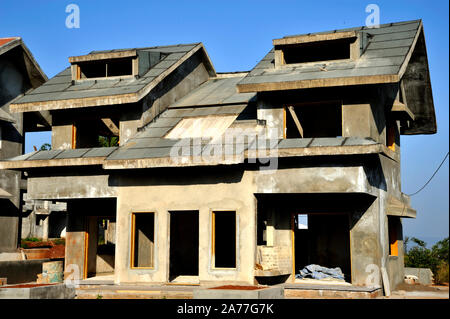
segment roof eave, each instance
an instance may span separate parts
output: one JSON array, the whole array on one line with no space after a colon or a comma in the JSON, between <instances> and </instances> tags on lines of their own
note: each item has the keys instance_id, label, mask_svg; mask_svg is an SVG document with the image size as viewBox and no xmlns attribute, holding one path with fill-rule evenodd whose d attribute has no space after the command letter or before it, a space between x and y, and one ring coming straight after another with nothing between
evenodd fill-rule
<instances>
[{"instance_id":1,"label":"roof eave","mask_svg":"<svg viewBox=\"0 0 450 319\"><path fill-rule=\"evenodd\" d=\"M216 76L216 73L211 61L202 43L199 43L175 63L144 87L135 93L131 93L105 96L100 96L84 98L80 98L60 100L52 100L36 102L20 103L15 103L10 105L10 110L15 113L36 111L53 110L77 108L111 105L134 103L138 102L144 97L166 77L182 64L184 62L200 50L203 50L205 61L207 65L210 76Z\"/></svg>"},{"instance_id":2,"label":"roof eave","mask_svg":"<svg viewBox=\"0 0 450 319\"><path fill-rule=\"evenodd\" d=\"M301 89L347 86L354 85L376 84L391 83L395 83L399 82L399 78L398 74L389 74L385 75L373 75L367 76L345 77L318 79L304 80L295 81L275 82L253 83L240 83L236 85L239 93L261 92L268 91L290 90Z\"/></svg>"}]
</instances>

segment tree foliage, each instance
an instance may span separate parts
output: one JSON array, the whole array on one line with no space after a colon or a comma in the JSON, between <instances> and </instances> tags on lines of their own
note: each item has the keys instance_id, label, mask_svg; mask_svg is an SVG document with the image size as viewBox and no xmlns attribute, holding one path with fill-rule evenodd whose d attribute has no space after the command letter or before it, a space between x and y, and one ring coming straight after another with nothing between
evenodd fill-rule
<instances>
[{"instance_id":1,"label":"tree foliage","mask_svg":"<svg viewBox=\"0 0 450 319\"><path fill-rule=\"evenodd\" d=\"M433 245L431 249L426 248L426 243L418 238L412 237L405 237L404 243L405 249L405 267L426 268L431 268L437 282L448 282L449 249L449 236ZM407 248L410 242L417 244L409 249Z\"/></svg>"},{"instance_id":2,"label":"tree foliage","mask_svg":"<svg viewBox=\"0 0 450 319\"><path fill-rule=\"evenodd\" d=\"M42 145L41 146L39 150L43 151L47 150L51 150L51 145L49 143L45 143Z\"/></svg>"},{"instance_id":3,"label":"tree foliage","mask_svg":"<svg viewBox=\"0 0 450 319\"><path fill-rule=\"evenodd\" d=\"M120 139L116 136L109 136L111 137L105 136L99 136L98 139L98 143L100 147L109 147L118 146L119 140Z\"/></svg>"}]
</instances>

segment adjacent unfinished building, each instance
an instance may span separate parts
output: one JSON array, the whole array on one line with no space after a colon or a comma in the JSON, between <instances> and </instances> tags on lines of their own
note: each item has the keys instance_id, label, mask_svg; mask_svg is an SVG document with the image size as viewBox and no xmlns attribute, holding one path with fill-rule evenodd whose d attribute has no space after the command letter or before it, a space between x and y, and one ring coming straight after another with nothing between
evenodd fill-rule
<instances>
[{"instance_id":1,"label":"adjacent unfinished building","mask_svg":"<svg viewBox=\"0 0 450 319\"><path fill-rule=\"evenodd\" d=\"M48 111L52 116L52 150L35 152L1 161L0 168L26 171L28 175L28 199L67 201L66 266L77 265L83 279L105 273L113 274L114 283L179 283L233 282L252 283L259 281L296 282L295 275L305 266L311 264L342 268L346 281L356 286L381 285L382 275L373 277L374 269L386 275L392 287L403 280L402 218L414 218L416 214L407 196L400 191L400 135L433 134L437 131L422 22L418 20L382 25L374 30L364 27L273 39L273 48L250 72L217 74L202 43L94 52L69 58L70 66L44 84L16 100L10 107L14 113Z\"/></svg>"},{"instance_id":2,"label":"adjacent unfinished building","mask_svg":"<svg viewBox=\"0 0 450 319\"><path fill-rule=\"evenodd\" d=\"M22 155L24 151L25 132L49 130L51 122L49 111L23 113L11 112L10 105L16 100L31 90L38 87L48 80L47 78L20 37L11 37L9 38L0 38L0 160ZM0 170L0 252L16 251L20 240L23 196L26 191L26 182L25 177L21 172L4 170Z\"/></svg>"}]
</instances>

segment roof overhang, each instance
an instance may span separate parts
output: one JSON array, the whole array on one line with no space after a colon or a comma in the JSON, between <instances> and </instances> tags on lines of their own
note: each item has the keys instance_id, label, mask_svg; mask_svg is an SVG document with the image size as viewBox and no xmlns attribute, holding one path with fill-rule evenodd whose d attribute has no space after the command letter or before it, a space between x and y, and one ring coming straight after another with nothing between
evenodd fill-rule
<instances>
[{"instance_id":1,"label":"roof overhang","mask_svg":"<svg viewBox=\"0 0 450 319\"><path fill-rule=\"evenodd\" d=\"M388 75L378 75L366 76L346 77L324 78L320 79L302 80L295 81L275 82L251 83L240 83L236 85L239 93L278 91L316 88L333 87L357 85L377 84L384 83L395 83L399 82L400 78L397 74L392 74Z\"/></svg>"},{"instance_id":2,"label":"roof overhang","mask_svg":"<svg viewBox=\"0 0 450 319\"><path fill-rule=\"evenodd\" d=\"M70 109L75 108L90 107L123 104L135 103L139 101L144 97L165 78L187 60L200 50L203 54L203 58L210 76L216 76L216 73L212 63L202 43L199 43L165 71L159 75L144 87L135 93L119 94L115 95L99 96L80 98L57 100L52 100L35 102L21 103L12 103L10 106L11 112L26 112L50 110ZM74 58L85 59L86 56L81 56L79 57L72 57Z\"/></svg>"},{"instance_id":3,"label":"roof overhang","mask_svg":"<svg viewBox=\"0 0 450 319\"><path fill-rule=\"evenodd\" d=\"M274 46L283 45L288 45L308 43L314 42L334 40L354 38L358 36L358 31L344 31L342 32L337 32L321 34L310 34L284 37L279 39L275 39L272 41Z\"/></svg>"},{"instance_id":4,"label":"roof overhang","mask_svg":"<svg viewBox=\"0 0 450 319\"><path fill-rule=\"evenodd\" d=\"M121 51L109 52L96 53L86 54L88 55L75 56L69 57L69 62L72 63L85 62L102 60L113 59L132 57L136 57L137 55L137 50L125 50Z\"/></svg>"},{"instance_id":5,"label":"roof overhang","mask_svg":"<svg viewBox=\"0 0 450 319\"><path fill-rule=\"evenodd\" d=\"M411 121L409 126L402 128L402 134L410 135L423 134L435 134L437 131L437 127L435 111L429 69L426 46L424 32L422 23L421 22L412 46L400 70L399 75L404 92L407 106L414 115L414 121Z\"/></svg>"},{"instance_id":6,"label":"roof overhang","mask_svg":"<svg viewBox=\"0 0 450 319\"><path fill-rule=\"evenodd\" d=\"M48 79L46 75L41 68L28 48L23 42L21 37L15 37L8 41L4 45L0 46L0 55L1 55L19 46L20 46L24 53L25 62L26 70L30 79L30 81L33 87L36 87L47 81Z\"/></svg>"},{"instance_id":7,"label":"roof overhang","mask_svg":"<svg viewBox=\"0 0 450 319\"><path fill-rule=\"evenodd\" d=\"M386 214L389 216L394 216L408 218L416 218L416 210L415 210L410 206L409 202L410 201L406 199L400 200L394 197L389 197L387 206L386 210ZM401 194L405 197L407 195Z\"/></svg>"},{"instance_id":8,"label":"roof overhang","mask_svg":"<svg viewBox=\"0 0 450 319\"><path fill-rule=\"evenodd\" d=\"M131 169L165 167L211 166L220 165L244 164L247 160L250 163L257 163L257 160L263 158L279 158L321 156L361 155L374 154L382 154L396 161L399 161L399 155L384 145L378 144L343 146L325 146L273 148L248 148L239 153L228 154L225 149L211 155L209 150L204 154L197 154L194 149L187 153L196 155L184 155L142 158L114 159L110 159L106 156L85 158L81 157L71 158L26 160L35 153L26 154L17 159L0 161L0 169L8 169L25 170L33 168L61 167L78 166L100 165L105 169ZM38 153L51 152L53 151L41 151Z\"/></svg>"},{"instance_id":9,"label":"roof overhang","mask_svg":"<svg viewBox=\"0 0 450 319\"><path fill-rule=\"evenodd\" d=\"M335 156L365 154L383 154L395 160L399 160L398 155L381 144L374 145L348 146L337 146L339 147L328 146L301 148L267 149L250 149L246 150L241 154L235 154L231 155L225 154L218 154L210 157L206 156L182 156L173 158L169 157L132 159L118 160L106 160L103 165L103 169L131 169L161 167L178 167L201 166L244 164L247 160L250 163L258 163L257 159L266 158L283 158L296 157L319 156Z\"/></svg>"},{"instance_id":10,"label":"roof overhang","mask_svg":"<svg viewBox=\"0 0 450 319\"><path fill-rule=\"evenodd\" d=\"M22 160L4 161L0 161L0 169L24 169L37 168L60 167L83 166L102 165L107 157L91 157L89 158L69 158L61 159L39 160Z\"/></svg>"}]
</instances>

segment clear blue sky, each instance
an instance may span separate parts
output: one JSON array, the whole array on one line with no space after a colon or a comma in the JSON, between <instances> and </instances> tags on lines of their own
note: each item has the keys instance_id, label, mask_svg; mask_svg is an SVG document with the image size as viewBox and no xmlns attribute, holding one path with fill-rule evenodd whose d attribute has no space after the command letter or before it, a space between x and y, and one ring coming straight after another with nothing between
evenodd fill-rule
<instances>
[{"instance_id":1,"label":"clear blue sky","mask_svg":"<svg viewBox=\"0 0 450 319\"><path fill-rule=\"evenodd\" d=\"M438 128L436 135L402 136L402 189L405 194L413 193L423 185L435 170L448 150L449 140L449 1L422 1L418 0L398 1L263 1L212 1L106 1L102 0L44 1L10 1L0 0L0 37L21 36L49 78L68 66L68 56L85 54L92 50L127 48L195 42L203 42L218 72L249 70L271 49L272 39L287 35L330 30L364 25L367 14L364 10L369 3L377 4L380 9L380 23L386 23L416 19L423 19ZM420 237L430 243L447 236L449 232L449 163L448 159L432 182L420 193L412 198L412 204L418 213L417 219L404 220L404 235ZM65 25L66 16L65 7L71 3L77 4L80 9L80 29L68 29ZM27 134L26 152L32 151L32 145L38 146L50 140L50 133L37 134Z\"/></svg>"}]
</instances>

